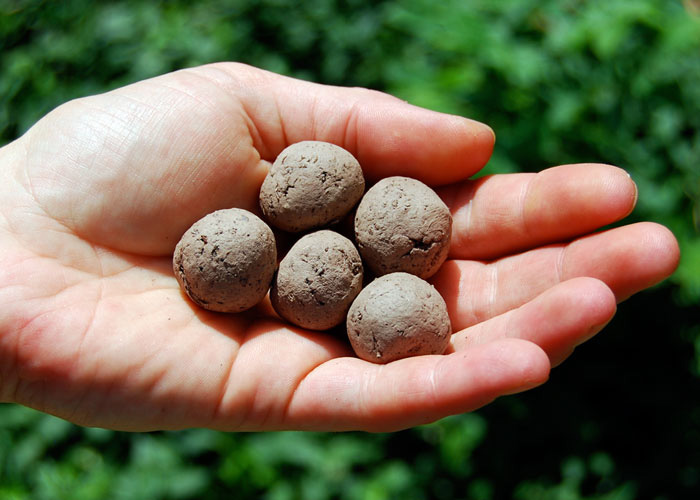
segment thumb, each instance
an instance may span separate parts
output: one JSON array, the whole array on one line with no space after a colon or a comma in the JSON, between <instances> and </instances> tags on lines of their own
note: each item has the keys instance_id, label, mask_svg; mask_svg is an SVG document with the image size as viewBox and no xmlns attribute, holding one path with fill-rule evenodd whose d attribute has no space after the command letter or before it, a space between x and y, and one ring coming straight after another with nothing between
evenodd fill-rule
<instances>
[{"instance_id":1,"label":"thumb","mask_svg":"<svg viewBox=\"0 0 700 500\"><path fill-rule=\"evenodd\" d=\"M417 178L431 185L451 183L471 176L485 165L492 153L495 137L491 127L470 119L436 112L414 106L387 94L362 88L347 88L321 85L278 75L242 64L223 63L199 68L207 77L216 79L233 94L239 97L253 124L255 146L263 158L272 161L285 146L304 140L318 140L334 143L350 151L360 162L369 181L392 175L404 175Z\"/></svg>"}]
</instances>

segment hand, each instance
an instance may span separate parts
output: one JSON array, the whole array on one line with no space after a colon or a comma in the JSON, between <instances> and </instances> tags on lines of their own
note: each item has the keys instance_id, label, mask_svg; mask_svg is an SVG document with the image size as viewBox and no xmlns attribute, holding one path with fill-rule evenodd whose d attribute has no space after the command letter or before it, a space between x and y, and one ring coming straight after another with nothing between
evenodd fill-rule
<instances>
[{"instance_id":1,"label":"hand","mask_svg":"<svg viewBox=\"0 0 700 500\"><path fill-rule=\"evenodd\" d=\"M647 222L592 234L596 230L629 214L636 200L636 186L622 170L604 165L564 165L535 174L498 175L475 181L466 180L486 163L493 148L493 131L477 122L424 110L378 92L322 86L294 80L238 64L217 64L173 73L60 106L0 153L0 399L34 407L80 424L128 430L172 429L195 426L229 430L311 429L316 430L364 429L377 431L403 428L477 408L502 395L526 390L546 381L550 368L612 319L618 301L667 277L677 265L678 246L668 229ZM234 206L255 210L258 190L271 161L286 145L308 139L331 141L351 151L360 161L370 182L389 175L408 175L437 186L454 214L452 257L433 280L448 303L455 332L449 354L408 359L381 366L355 359L342 339L289 327L261 307L240 315L222 315L198 309L180 291L171 270L171 254L180 236L195 220L216 209Z\"/></svg>"}]
</instances>

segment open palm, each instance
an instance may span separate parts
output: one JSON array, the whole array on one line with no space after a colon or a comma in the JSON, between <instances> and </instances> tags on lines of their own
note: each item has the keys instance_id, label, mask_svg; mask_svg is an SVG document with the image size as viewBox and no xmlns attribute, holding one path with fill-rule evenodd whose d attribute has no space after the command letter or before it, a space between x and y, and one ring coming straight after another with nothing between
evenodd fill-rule
<instances>
[{"instance_id":1,"label":"open palm","mask_svg":"<svg viewBox=\"0 0 700 500\"><path fill-rule=\"evenodd\" d=\"M593 234L596 229L627 216L637 199L634 184L622 170L604 165L574 165L551 168L539 174L513 174L466 181L488 161L494 143L491 129L477 122L420 109L378 92L322 86L290 79L238 64L217 64L178 72L60 106L0 153L0 399L39 408L80 424L130 430L171 429L195 426L231 430L300 429L328 430L359 429L391 431L479 407L501 395L529 389L547 380L550 368L610 321L618 301L666 277L677 265L678 251L674 237L663 227L645 222ZM178 238L195 220L216 209L236 206L256 210L258 190L270 163L287 144L310 139L337 143L357 156L370 182L389 175L409 175L436 186L455 216L451 257L432 280L448 303L455 333L448 354L405 359L381 367L354 358L341 337L289 327L263 306L237 316L212 313L195 308L182 294L171 271L171 255Z\"/></svg>"}]
</instances>

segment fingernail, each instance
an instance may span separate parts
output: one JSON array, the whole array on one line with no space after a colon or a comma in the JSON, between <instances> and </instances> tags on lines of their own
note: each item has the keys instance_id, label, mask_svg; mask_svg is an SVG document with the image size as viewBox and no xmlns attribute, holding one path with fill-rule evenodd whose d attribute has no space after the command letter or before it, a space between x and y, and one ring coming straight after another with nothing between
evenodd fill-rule
<instances>
[{"instance_id":1,"label":"fingernail","mask_svg":"<svg viewBox=\"0 0 700 500\"><path fill-rule=\"evenodd\" d=\"M638 200L639 194L639 190L637 184L634 180L629 172L625 171L630 179L632 183L634 189L634 193L633 198L630 209L626 215L627 216L631 214L634 210L636 206Z\"/></svg>"},{"instance_id":2,"label":"fingernail","mask_svg":"<svg viewBox=\"0 0 700 500\"><path fill-rule=\"evenodd\" d=\"M494 129L487 125L485 125L490 131L492 135L493 139L493 143L495 144L496 140L496 135Z\"/></svg>"}]
</instances>

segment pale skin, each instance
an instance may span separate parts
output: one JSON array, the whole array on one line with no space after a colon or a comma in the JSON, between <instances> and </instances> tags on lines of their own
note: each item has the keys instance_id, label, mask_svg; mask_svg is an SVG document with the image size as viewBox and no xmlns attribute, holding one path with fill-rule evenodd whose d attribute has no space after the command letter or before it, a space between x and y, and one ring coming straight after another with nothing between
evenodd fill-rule
<instances>
[{"instance_id":1,"label":"pale skin","mask_svg":"<svg viewBox=\"0 0 700 500\"><path fill-rule=\"evenodd\" d=\"M488 161L495 139L490 127L467 119L428 111L375 91L324 86L286 78L239 64L217 64L177 72L59 106L19 139L0 149L0 400L30 406L80 424L124 430L143 430L203 427L225 430L396 430L479 408L498 397L530 389L547 381L552 368L612 320L617 303L671 275L680 257L676 240L666 228L652 223L640 223L598 231L632 212L638 194L632 179L620 168L600 164L560 165L535 174L500 175L469 181ZM389 175L408 175L435 186L455 216L450 259L432 280L448 304L454 332L448 354L404 359L382 366L355 359L343 339L293 328L276 318L265 305L235 316L198 310L179 289L170 266L175 243L189 225L212 210L235 206L255 210L258 190L270 164L285 146L303 140L323 140L343 146L358 158L370 182Z\"/></svg>"}]
</instances>

